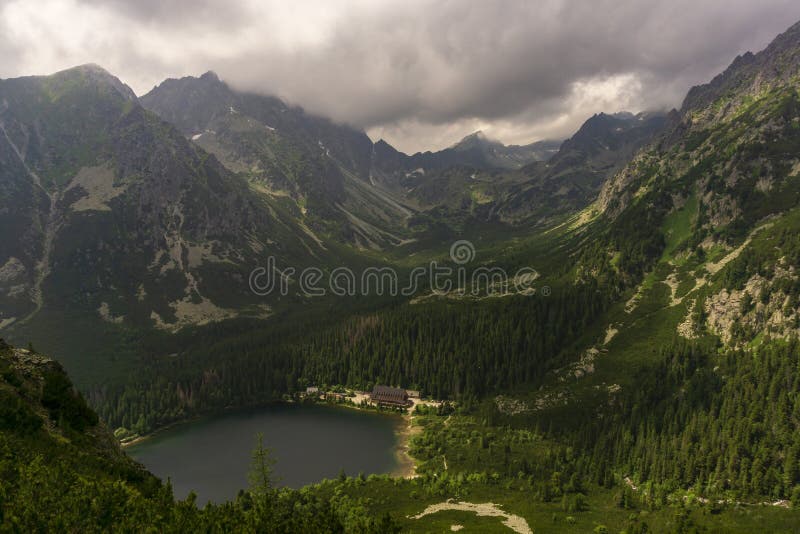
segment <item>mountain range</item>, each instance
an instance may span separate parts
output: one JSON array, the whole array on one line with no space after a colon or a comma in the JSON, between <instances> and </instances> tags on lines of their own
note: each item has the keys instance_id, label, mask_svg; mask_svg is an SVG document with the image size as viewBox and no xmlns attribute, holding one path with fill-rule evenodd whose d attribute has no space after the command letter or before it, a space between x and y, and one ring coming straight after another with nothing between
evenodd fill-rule
<instances>
[{"instance_id":1,"label":"mountain range","mask_svg":"<svg viewBox=\"0 0 800 534\"><path fill-rule=\"evenodd\" d=\"M526 230L526 220L543 224L591 201L604 179L663 125L662 115L598 115L565 143L544 142L507 147L476 132L445 151L405 155L381 140L374 144L362 131L308 114L273 97L235 91L213 73L163 82L141 98L115 77L94 64L49 75L0 81L2 140L4 231L0 256L0 324L5 328L30 322L42 311L98 319L108 324L172 330L237 317L268 317L274 303L254 299L244 282L250 270L270 256L287 265L351 263L360 250L389 250L427 246L470 225L504 224L510 234ZM563 205L554 206L551 199L563 196Z\"/></svg>"},{"instance_id":2,"label":"mountain range","mask_svg":"<svg viewBox=\"0 0 800 534\"><path fill-rule=\"evenodd\" d=\"M334 391L367 390L380 383L415 389L444 402L438 408L414 412L419 425L409 443L418 477L404 481L345 477L286 497L375 514L402 508L399 520L410 529L420 504L489 496L563 531L608 529L600 520L627 532L724 530L792 532L800 500L800 239L800 22L759 52L742 55L709 83L690 89L681 107L670 112L595 114L568 140L507 147L477 132L444 151L405 154L355 128L315 116L276 98L234 90L213 73L163 82L141 98L107 71L91 64L46 76L0 80L0 326L3 336L57 353L103 422L128 439L207 413L283 400L302 402L309 386L324 385ZM464 266L450 248L457 239L473 244L470 268L535 269L535 288L494 293L491 279L482 292L434 291L426 285L412 295L340 298L302 296L293 277L288 294L259 298L248 289L248 273L274 256L281 266L314 267L329 275L336 267L390 266L403 273L432 261ZM6 417L28 430L13 438L21 443L41 431L55 450L68 451L99 423L49 360L2 343L1 394L14 399ZM144 496L153 481L107 450L98 466L120 469L119 483ZM202 516L206 522L250 515L252 501L242 494L237 501ZM60 383L55 403L36 388L50 380ZM173 506L166 497L152 506Z\"/></svg>"}]
</instances>

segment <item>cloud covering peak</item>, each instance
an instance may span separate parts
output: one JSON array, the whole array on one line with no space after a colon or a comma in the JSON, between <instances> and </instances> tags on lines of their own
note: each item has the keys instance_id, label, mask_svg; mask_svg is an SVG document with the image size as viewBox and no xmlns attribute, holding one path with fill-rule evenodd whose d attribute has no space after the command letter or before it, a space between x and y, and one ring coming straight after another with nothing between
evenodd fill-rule
<instances>
[{"instance_id":1,"label":"cloud covering peak","mask_svg":"<svg viewBox=\"0 0 800 534\"><path fill-rule=\"evenodd\" d=\"M100 63L141 94L165 78L213 71L236 88L275 95L317 113L366 129L374 138L383 137L406 151L441 148L478 129L509 144L570 135L589 116L599 111L658 109L678 106L690 85L705 82L727 66L737 54L761 48L800 17L800 5L794 0L691 0L577 0L503 0L480 2L413 0L375 2L371 0L284 2L275 1L157 0L45 0L34 3L23 0L0 0L0 77L52 72L78 63Z\"/></svg>"}]
</instances>

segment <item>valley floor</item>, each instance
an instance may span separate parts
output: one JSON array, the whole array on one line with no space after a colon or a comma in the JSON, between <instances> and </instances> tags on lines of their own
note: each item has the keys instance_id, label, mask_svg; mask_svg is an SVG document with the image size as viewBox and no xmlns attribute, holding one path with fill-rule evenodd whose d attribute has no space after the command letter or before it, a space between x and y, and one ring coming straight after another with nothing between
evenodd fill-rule
<instances>
[{"instance_id":1,"label":"valley floor","mask_svg":"<svg viewBox=\"0 0 800 534\"><path fill-rule=\"evenodd\" d=\"M527 490L506 487L506 482L488 483L459 481L458 477L416 478L410 480L373 476L364 481L349 479L345 482L326 482L314 487L314 491L326 496L339 495L362 501L370 513L376 516L388 511L397 520L405 532L446 532L450 531L491 533L536 532L690 532L693 527L701 531L739 533L766 532L784 533L795 532L800 519L799 511L767 506L736 506L719 510L699 505L671 505L652 510L641 507L624 508L616 504L618 490L596 487L588 489L583 510L569 511L560 498L550 502L537 502Z\"/></svg>"},{"instance_id":2,"label":"valley floor","mask_svg":"<svg viewBox=\"0 0 800 534\"><path fill-rule=\"evenodd\" d=\"M644 504L639 487L633 494L624 491L627 481L621 480L610 488L594 485L572 488L556 479L540 481L521 472L516 476L501 475L502 464L526 455L533 458L553 444L534 435L528 439L510 429L495 427L486 429L472 417L455 414L435 415L417 413L412 420L414 434L411 440L411 451L417 461L417 476L404 479L373 475L365 479L349 478L344 481L325 481L312 488L323 496L339 495L358 500L375 516L388 512L409 532L630 532L795 532L800 520L800 511L767 501L750 504L740 502L712 503L688 491L675 491L662 505ZM505 460L492 451L500 448L501 441L513 444ZM540 482L552 485L553 493L542 498ZM491 439L483 461L480 450L487 445L486 438Z\"/></svg>"}]
</instances>

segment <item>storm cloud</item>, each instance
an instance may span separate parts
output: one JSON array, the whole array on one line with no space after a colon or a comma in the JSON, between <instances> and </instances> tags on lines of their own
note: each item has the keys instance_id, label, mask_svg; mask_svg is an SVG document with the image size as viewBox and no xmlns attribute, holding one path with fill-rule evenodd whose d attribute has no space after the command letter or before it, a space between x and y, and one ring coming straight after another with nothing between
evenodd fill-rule
<instances>
[{"instance_id":1,"label":"storm cloud","mask_svg":"<svg viewBox=\"0 0 800 534\"><path fill-rule=\"evenodd\" d=\"M102 65L142 94L165 78L199 74L212 69L236 88L276 95L313 112L366 129L372 137L383 137L406 151L445 147L477 128L509 144L570 135L588 116L600 111L663 109L678 106L689 87L709 80L742 52L758 50L800 18L800 4L795 0L674 0L667 2L652 0L437 1L425 0L388 1L358 0L293 2L190 0L167 2L155 0L46 0L39 2L0 0L0 77L47 73L88 61Z\"/></svg>"}]
</instances>

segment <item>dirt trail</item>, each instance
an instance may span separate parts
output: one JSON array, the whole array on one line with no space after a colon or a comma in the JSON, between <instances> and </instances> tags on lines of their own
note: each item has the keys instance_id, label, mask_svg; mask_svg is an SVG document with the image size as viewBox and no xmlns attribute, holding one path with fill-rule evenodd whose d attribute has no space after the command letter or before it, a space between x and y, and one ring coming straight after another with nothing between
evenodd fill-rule
<instances>
[{"instance_id":1,"label":"dirt trail","mask_svg":"<svg viewBox=\"0 0 800 534\"><path fill-rule=\"evenodd\" d=\"M743 243L724 257L715 263L708 262L705 267L708 272L713 275L720 271L723 267L738 257L745 248L749 245L756 234L763 230L773 226L774 223L768 222L756 228L751 232Z\"/></svg>"},{"instance_id":2,"label":"dirt trail","mask_svg":"<svg viewBox=\"0 0 800 534\"><path fill-rule=\"evenodd\" d=\"M507 513L502 510L499 505L491 503L486 503L478 504L466 502L455 502L449 500L443 503L428 506L424 511L419 514L409 517L412 519L419 519L428 515L447 510L451 510L472 512L479 516L486 517L499 517L503 518L502 524L515 532L522 534L534 534L532 530L525 519L519 516Z\"/></svg>"}]
</instances>

